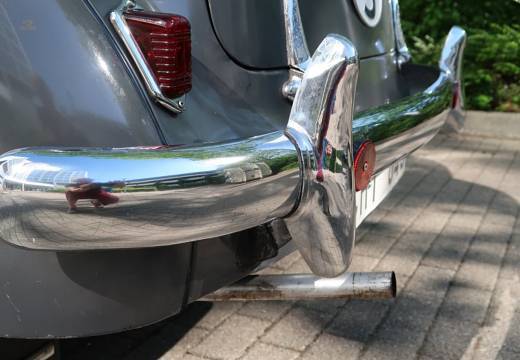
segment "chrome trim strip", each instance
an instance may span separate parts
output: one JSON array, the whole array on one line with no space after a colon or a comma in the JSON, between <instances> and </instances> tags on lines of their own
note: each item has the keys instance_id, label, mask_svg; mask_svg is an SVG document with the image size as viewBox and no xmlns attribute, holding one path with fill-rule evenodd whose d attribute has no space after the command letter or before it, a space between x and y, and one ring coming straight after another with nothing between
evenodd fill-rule
<instances>
[{"instance_id":1,"label":"chrome trim strip","mask_svg":"<svg viewBox=\"0 0 520 360\"><path fill-rule=\"evenodd\" d=\"M465 96L462 75L463 54L466 42L466 33L461 27L453 27L448 35L446 39L446 44L443 49L439 65L440 69L449 74L450 78L455 84L454 89L458 94L458 101L450 110L447 122L450 127L458 131L459 131L464 127L465 113Z\"/></svg>"},{"instance_id":2,"label":"chrome trim strip","mask_svg":"<svg viewBox=\"0 0 520 360\"><path fill-rule=\"evenodd\" d=\"M308 49L304 31L303 29L299 7L298 0L283 0L284 14L284 18L286 34L285 33L286 38L287 60L290 67L301 72L305 71L309 63L311 57Z\"/></svg>"},{"instance_id":3,"label":"chrome trim strip","mask_svg":"<svg viewBox=\"0 0 520 360\"><path fill-rule=\"evenodd\" d=\"M169 110L176 113L180 113L184 110L185 104L185 95L174 99L167 98L162 92L159 85L156 80L154 75L151 71L141 50L133 37L124 17L123 12L129 9L140 9L133 0L123 0L119 6L110 13L110 20L113 26L129 53L144 81L148 94L158 102Z\"/></svg>"},{"instance_id":4,"label":"chrome trim strip","mask_svg":"<svg viewBox=\"0 0 520 360\"><path fill-rule=\"evenodd\" d=\"M399 0L391 0L391 6L393 22L397 60L397 64L399 68L405 63L409 62L411 59L411 54L406 44L405 37L402 28L401 24L400 15Z\"/></svg>"},{"instance_id":5,"label":"chrome trim strip","mask_svg":"<svg viewBox=\"0 0 520 360\"><path fill-rule=\"evenodd\" d=\"M292 101L296 94L296 92L300 86L304 71L307 69L310 61L310 56L301 19L298 0L284 0L283 2L287 60L289 67L289 79L282 85L282 92L283 96Z\"/></svg>"},{"instance_id":6,"label":"chrome trim strip","mask_svg":"<svg viewBox=\"0 0 520 360\"><path fill-rule=\"evenodd\" d=\"M465 30L457 26L455 26L450 29L444 45L439 63L440 70L448 76L453 83L461 83L462 67L463 53L466 41L466 34Z\"/></svg>"}]
</instances>

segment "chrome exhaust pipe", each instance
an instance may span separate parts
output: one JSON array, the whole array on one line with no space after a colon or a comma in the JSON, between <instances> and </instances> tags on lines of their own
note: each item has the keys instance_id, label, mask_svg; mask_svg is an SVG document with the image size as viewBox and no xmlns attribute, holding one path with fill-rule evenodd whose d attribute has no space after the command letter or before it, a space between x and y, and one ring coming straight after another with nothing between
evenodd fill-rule
<instances>
[{"instance_id":1,"label":"chrome exhaust pipe","mask_svg":"<svg viewBox=\"0 0 520 360\"><path fill-rule=\"evenodd\" d=\"M323 299L388 299L396 297L396 278L394 272L347 272L335 278L324 278L309 274L256 275L249 276L229 286L220 289L199 300L206 301L239 301L262 300L300 300Z\"/></svg>"}]
</instances>

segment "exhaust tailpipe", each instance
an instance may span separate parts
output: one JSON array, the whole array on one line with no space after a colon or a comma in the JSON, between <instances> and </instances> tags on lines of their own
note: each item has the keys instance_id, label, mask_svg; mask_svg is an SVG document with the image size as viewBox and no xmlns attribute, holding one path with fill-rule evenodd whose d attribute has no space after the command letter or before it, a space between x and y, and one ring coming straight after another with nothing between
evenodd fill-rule
<instances>
[{"instance_id":1,"label":"exhaust tailpipe","mask_svg":"<svg viewBox=\"0 0 520 360\"><path fill-rule=\"evenodd\" d=\"M205 301L232 301L269 300L298 300L321 299L388 299L396 297L396 278L394 272L347 272L335 278L324 278L309 274L253 275L247 277L229 286L220 289L199 300Z\"/></svg>"}]
</instances>

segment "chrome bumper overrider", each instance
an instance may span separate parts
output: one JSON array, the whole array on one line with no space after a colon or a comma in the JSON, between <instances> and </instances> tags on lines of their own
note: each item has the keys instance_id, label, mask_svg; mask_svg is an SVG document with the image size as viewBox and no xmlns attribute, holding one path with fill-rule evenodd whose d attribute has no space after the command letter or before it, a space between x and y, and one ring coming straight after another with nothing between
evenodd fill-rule
<instances>
[{"instance_id":1,"label":"chrome bumper overrider","mask_svg":"<svg viewBox=\"0 0 520 360\"><path fill-rule=\"evenodd\" d=\"M307 67L295 98L286 130L228 143L170 148L28 148L11 151L0 157L0 237L11 244L33 249L66 250L149 247L189 242L236 232L282 218L305 259L316 275L331 277L343 273L349 265L355 234L355 195L352 170L353 153L356 142L366 139L374 141L377 147L377 172L430 140L445 121L455 87L459 86L460 61L466 35L461 28L452 28L443 50L438 79L424 90L402 101L363 113L352 119L358 68L357 54L353 45L342 36L328 35L318 48Z\"/></svg>"}]
</instances>

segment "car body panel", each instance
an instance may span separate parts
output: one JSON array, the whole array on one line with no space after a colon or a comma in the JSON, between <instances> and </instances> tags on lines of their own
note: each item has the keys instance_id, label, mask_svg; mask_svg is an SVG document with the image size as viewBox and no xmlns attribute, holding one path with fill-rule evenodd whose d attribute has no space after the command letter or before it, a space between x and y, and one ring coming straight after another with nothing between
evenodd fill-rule
<instances>
[{"instance_id":1,"label":"car body panel","mask_svg":"<svg viewBox=\"0 0 520 360\"><path fill-rule=\"evenodd\" d=\"M91 15L87 7L81 2L59 1L37 1L0 1L0 15L2 27L2 54L0 58L0 104L3 120L0 135L0 150L4 151L21 146L55 145L116 146L156 145L161 143L161 138L140 93L129 77L126 66L121 61L107 38L103 27Z\"/></svg>"},{"instance_id":2,"label":"car body panel","mask_svg":"<svg viewBox=\"0 0 520 360\"><path fill-rule=\"evenodd\" d=\"M285 244L275 242L266 226L219 238L172 246L143 249L71 252L33 251L15 247L0 240L0 279L3 295L0 299L0 337L17 338L61 338L98 335L142 327L178 313L183 306L221 287L229 284L245 276L265 262L282 255Z\"/></svg>"},{"instance_id":3,"label":"car body panel","mask_svg":"<svg viewBox=\"0 0 520 360\"><path fill-rule=\"evenodd\" d=\"M178 312L182 308L189 268L191 244L165 248L110 251L59 253L46 251L30 251L9 245L1 241L0 246L0 281L3 295L0 301L0 336L14 338L50 338L95 335L138 327L154 322Z\"/></svg>"},{"instance_id":4,"label":"car body panel","mask_svg":"<svg viewBox=\"0 0 520 360\"><path fill-rule=\"evenodd\" d=\"M282 0L207 0L213 25L220 42L231 58L241 65L250 68L268 69L284 67L288 65L286 51ZM333 33L345 36L355 45L361 59L390 52L395 48L389 0L382 1L382 16L378 26L371 28L363 25L352 0L329 0L325 1L307 0L301 0L299 3L302 20L309 49L312 53L327 34Z\"/></svg>"}]
</instances>

